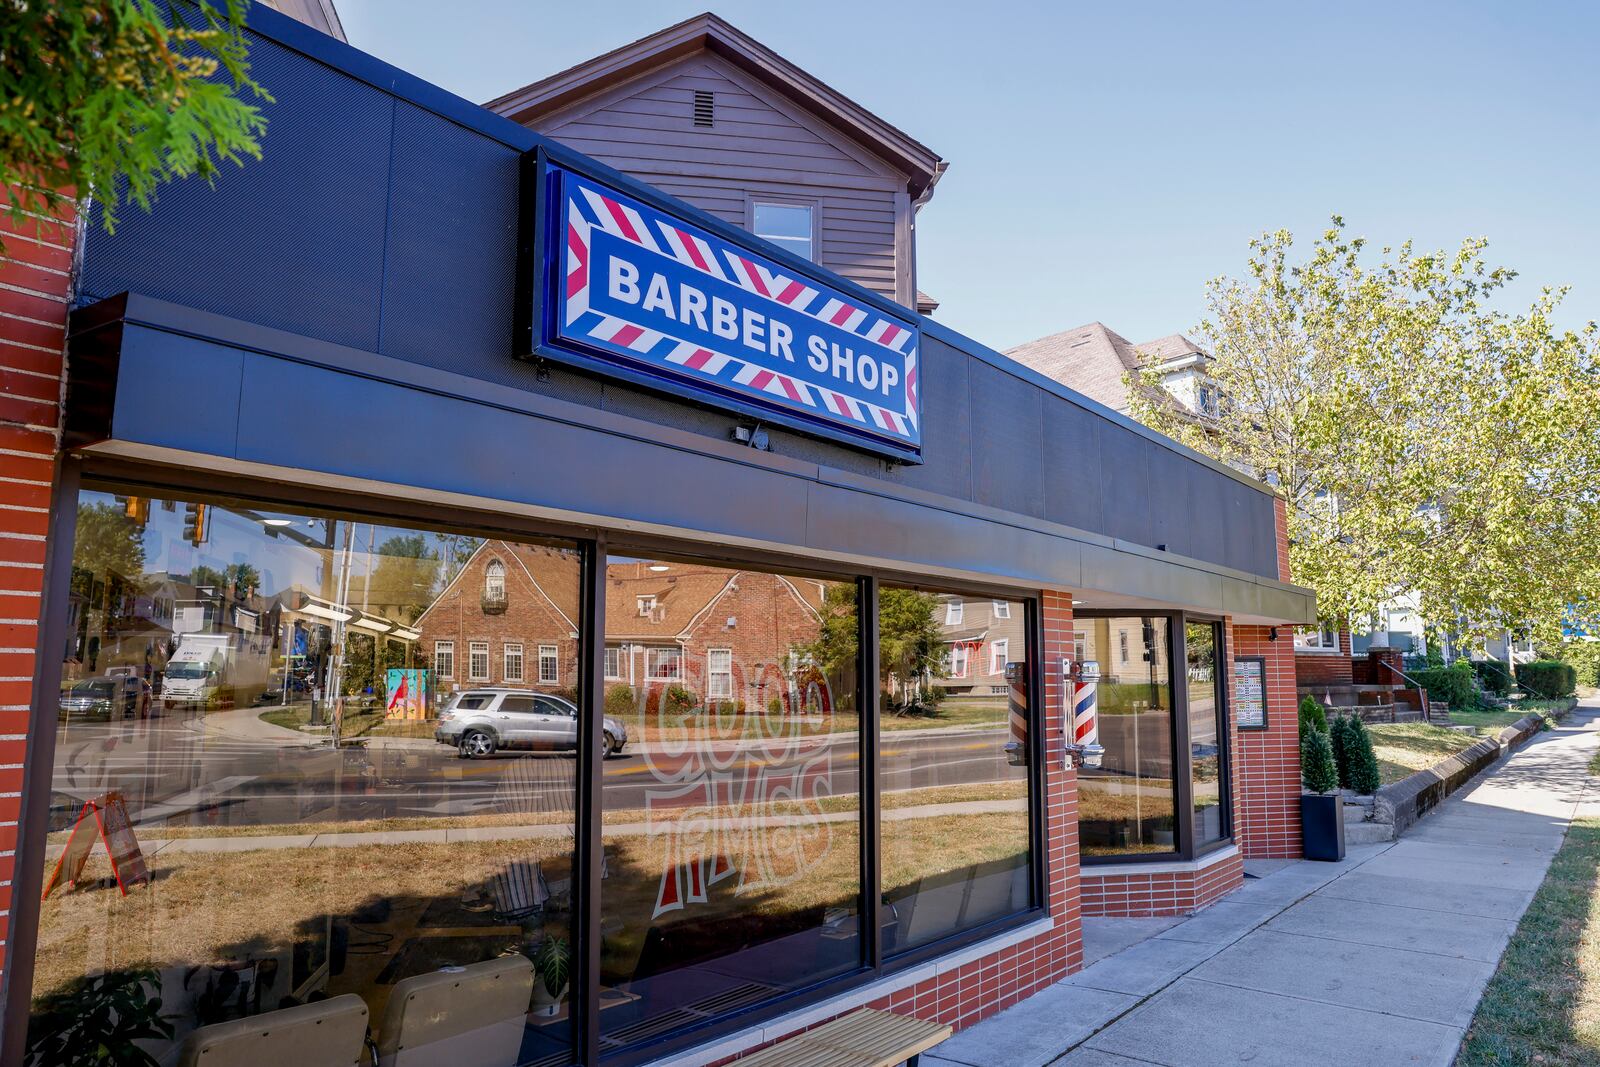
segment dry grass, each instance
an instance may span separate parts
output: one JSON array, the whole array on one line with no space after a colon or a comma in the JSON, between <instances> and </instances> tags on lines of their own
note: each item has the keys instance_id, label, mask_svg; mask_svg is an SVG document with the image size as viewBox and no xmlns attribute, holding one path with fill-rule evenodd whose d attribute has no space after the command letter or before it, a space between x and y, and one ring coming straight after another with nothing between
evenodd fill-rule
<instances>
[{"instance_id":1,"label":"dry grass","mask_svg":"<svg viewBox=\"0 0 1600 1067\"><path fill-rule=\"evenodd\" d=\"M1479 739L1476 734L1418 722L1409 723L1377 724L1369 726L1383 784L1398 782L1416 772L1433 766L1476 743Z\"/></svg>"},{"instance_id":2,"label":"dry grass","mask_svg":"<svg viewBox=\"0 0 1600 1067\"><path fill-rule=\"evenodd\" d=\"M392 917L382 929L399 946L429 903L480 895L493 875L513 861L539 861L551 881L570 875L570 837L475 842L378 844L339 848L267 848L225 853L171 851L150 858L154 882L119 895L103 854L95 853L80 890L58 890L43 905L34 996L58 991L86 972L142 967L181 968L279 952L299 941L321 938L328 917L345 918L382 899L393 902ZM679 862L720 849L745 857L741 872L707 902L659 921L710 922L759 914L775 922L808 922L815 909L851 905L858 893L858 831L855 823L802 820L775 822L758 833L680 842L671 860ZM1027 848L1027 810L903 820L886 825L883 846L885 891L892 891L921 878L1018 854ZM608 929L605 953L609 964L628 974L648 932L661 872L668 867L667 839L609 832L605 837L611 873L602 890L606 915L621 923Z\"/></svg>"}]
</instances>

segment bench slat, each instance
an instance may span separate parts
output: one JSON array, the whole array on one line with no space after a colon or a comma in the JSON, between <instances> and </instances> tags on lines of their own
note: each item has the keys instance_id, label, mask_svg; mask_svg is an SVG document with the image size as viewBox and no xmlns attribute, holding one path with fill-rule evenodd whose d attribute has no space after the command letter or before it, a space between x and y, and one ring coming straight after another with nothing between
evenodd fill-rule
<instances>
[{"instance_id":1,"label":"bench slat","mask_svg":"<svg viewBox=\"0 0 1600 1067\"><path fill-rule=\"evenodd\" d=\"M741 1067L890 1067L939 1044L953 1034L953 1027L880 1010L864 1008L828 1022L812 1030L796 1034L741 1060Z\"/></svg>"}]
</instances>

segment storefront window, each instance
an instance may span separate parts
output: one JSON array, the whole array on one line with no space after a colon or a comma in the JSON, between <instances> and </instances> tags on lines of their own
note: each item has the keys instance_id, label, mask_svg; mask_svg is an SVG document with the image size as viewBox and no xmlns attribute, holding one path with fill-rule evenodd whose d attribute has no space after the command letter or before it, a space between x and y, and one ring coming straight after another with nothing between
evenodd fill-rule
<instances>
[{"instance_id":1,"label":"storefront window","mask_svg":"<svg viewBox=\"0 0 1600 1067\"><path fill-rule=\"evenodd\" d=\"M1026 909L1030 903L1029 773L1025 757L1026 707L1013 709L1006 678L1027 676L1025 617L1021 607L966 625L962 598L885 585L879 591L879 747L882 815L881 848L886 953L909 949ZM981 641L999 652L956 673L949 650Z\"/></svg>"},{"instance_id":2,"label":"storefront window","mask_svg":"<svg viewBox=\"0 0 1600 1067\"><path fill-rule=\"evenodd\" d=\"M1188 622L1185 626L1185 647L1187 663L1187 696L1195 846L1202 847L1224 840L1228 834L1224 786L1225 767L1223 743L1226 727L1220 663L1221 626L1208 622Z\"/></svg>"},{"instance_id":3,"label":"storefront window","mask_svg":"<svg viewBox=\"0 0 1600 1067\"><path fill-rule=\"evenodd\" d=\"M606 636L609 643L646 645L646 669L639 685L608 681L604 701L608 715L637 740L637 752L607 766L602 793L604 874L600 889L602 943L599 1012L603 1051L641 1045L857 968L863 962L858 921L861 899L856 584L680 561L612 558L607 565Z\"/></svg>"},{"instance_id":4,"label":"storefront window","mask_svg":"<svg viewBox=\"0 0 1600 1067\"><path fill-rule=\"evenodd\" d=\"M1170 853L1178 848L1174 811L1172 703L1168 619L1160 616L1081 617L1075 621L1075 633L1083 638L1081 661L1098 663L1098 736L1104 750L1103 767L1078 772L1080 852L1084 857Z\"/></svg>"},{"instance_id":5,"label":"storefront window","mask_svg":"<svg viewBox=\"0 0 1600 1067\"><path fill-rule=\"evenodd\" d=\"M515 614L485 611L486 556L480 539L330 516L87 491L80 494L53 778L29 1040L35 1063L61 1063L76 1021L113 1008L122 1026L148 1025L156 1036L142 1043L164 1064L197 1028L247 1017L282 1021L279 1010L352 993L364 1001L378 1050L425 1052L428 1041L470 1041L484 1063L569 1062L568 998L572 956L574 792L577 693L455 692L454 650L469 647L474 677L487 672L487 644L553 645L568 662L576 658L581 559L573 544L491 542L496 558L522 562L502 573L513 597L541 598Z\"/></svg>"}]
</instances>

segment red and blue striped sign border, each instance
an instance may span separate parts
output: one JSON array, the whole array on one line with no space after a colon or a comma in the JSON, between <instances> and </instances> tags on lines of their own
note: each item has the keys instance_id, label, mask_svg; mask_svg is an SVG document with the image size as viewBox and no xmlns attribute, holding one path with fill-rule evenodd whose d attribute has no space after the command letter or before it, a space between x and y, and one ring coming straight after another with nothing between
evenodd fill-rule
<instances>
[{"instance_id":1,"label":"red and blue striped sign border","mask_svg":"<svg viewBox=\"0 0 1600 1067\"><path fill-rule=\"evenodd\" d=\"M920 334L916 327L864 306L817 281L793 276L771 261L691 225L662 214L615 191L564 170L559 169L565 258L558 329L563 336L662 361L735 394L758 393L766 403L799 411L814 420L833 422L916 449L920 448L918 349ZM781 304L903 357L903 406L895 408L872 403L725 352L721 352L590 309L590 234L596 228L706 275L734 285L755 297Z\"/></svg>"}]
</instances>

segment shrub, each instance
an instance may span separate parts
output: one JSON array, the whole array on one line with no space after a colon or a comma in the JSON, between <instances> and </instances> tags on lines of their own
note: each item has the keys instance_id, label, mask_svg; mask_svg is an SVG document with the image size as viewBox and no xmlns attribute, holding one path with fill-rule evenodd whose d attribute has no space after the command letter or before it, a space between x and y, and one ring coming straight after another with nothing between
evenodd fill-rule
<instances>
[{"instance_id":1,"label":"shrub","mask_svg":"<svg viewBox=\"0 0 1600 1067\"><path fill-rule=\"evenodd\" d=\"M1430 700L1447 703L1453 709L1470 709L1478 704L1477 678L1469 661L1458 660L1447 668L1431 668L1417 672L1413 676L1419 685L1428 691Z\"/></svg>"},{"instance_id":2,"label":"shrub","mask_svg":"<svg viewBox=\"0 0 1600 1067\"><path fill-rule=\"evenodd\" d=\"M631 687L624 685L618 685L606 690L604 701L604 709L605 713L614 717L623 717L635 711L635 694Z\"/></svg>"},{"instance_id":3,"label":"shrub","mask_svg":"<svg viewBox=\"0 0 1600 1067\"><path fill-rule=\"evenodd\" d=\"M1352 716L1346 742L1351 764L1349 781L1343 784L1357 794L1370 795L1381 786L1381 776L1373 747L1372 736L1365 723L1358 718Z\"/></svg>"},{"instance_id":4,"label":"shrub","mask_svg":"<svg viewBox=\"0 0 1600 1067\"><path fill-rule=\"evenodd\" d=\"M1504 698L1510 693L1512 686L1511 668L1506 662L1493 659L1487 659L1480 661L1472 661L1472 666L1482 690Z\"/></svg>"},{"instance_id":5,"label":"shrub","mask_svg":"<svg viewBox=\"0 0 1600 1067\"><path fill-rule=\"evenodd\" d=\"M1330 793L1339 787L1331 746L1327 734L1317 729L1309 729L1303 733L1300 746L1301 756L1302 780L1305 788L1314 793Z\"/></svg>"},{"instance_id":6,"label":"shrub","mask_svg":"<svg viewBox=\"0 0 1600 1067\"><path fill-rule=\"evenodd\" d=\"M1566 644L1561 651L1561 659L1575 668L1577 685L1587 688L1600 688L1600 641L1580 641Z\"/></svg>"},{"instance_id":7,"label":"shrub","mask_svg":"<svg viewBox=\"0 0 1600 1067\"><path fill-rule=\"evenodd\" d=\"M1517 678L1520 688L1531 695L1546 699L1554 699L1571 695L1575 692L1577 679L1576 669L1570 664L1553 660L1540 660L1520 665L1517 670Z\"/></svg>"},{"instance_id":8,"label":"shrub","mask_svg":"<svg viewBox=\"0 0 1600 1067\"><path fill-rule=\"evenodd\" d=\"M767 697L767 715L783 715L783 697Z\"/></svg>"},{"instance_id":9,"label":"shrub","mask_svg":"<svg viewBox=\"0 0 1600 1067\"><path fill-rule=\"evenodd\" d=\"M1302 738L1309 732L1326 732L1328 728L1325 711L1322 705L1312 696L1306 695L1299 704L1299 728Z\"/></svg>"},{"instance_id":10,"label":"shrub","mask_svg":"<svg viewBox=\"0 0 1600 1067\"><path fill-rule=\"evenodd\" d=\"M688 714L695 709L697 702L693 692L680 685L671 685L663 692L660 704L661 713L665 715L683 716Z\"/></svg>"},{"instance_id":11,"label":"shrub","mask_svg":"<svg viewBox=\"0 0 1600 1067\"><path fill-rule=\"evenodd\" d=\"M1328 732L1338 783L1341 788L1350 788L1355 742L1352 737L1353 724L1356 720L1350 715L1335 716Z\"/></svg>"}]
</instances>

